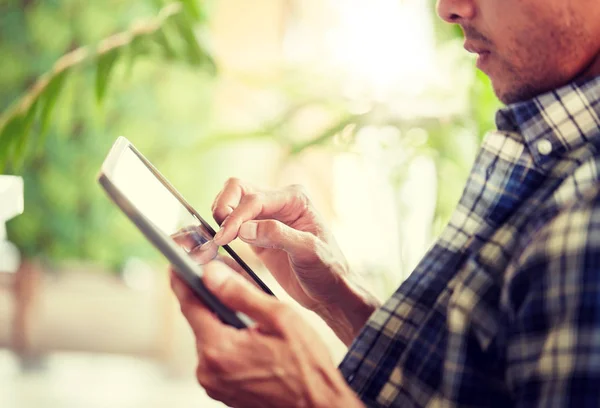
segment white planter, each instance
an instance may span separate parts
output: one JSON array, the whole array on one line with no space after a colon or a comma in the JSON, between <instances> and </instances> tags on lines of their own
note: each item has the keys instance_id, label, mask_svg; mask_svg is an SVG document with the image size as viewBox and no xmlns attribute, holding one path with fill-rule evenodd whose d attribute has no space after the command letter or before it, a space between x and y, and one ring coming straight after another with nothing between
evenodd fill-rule
<instances>
[{"instance_id":1,"label":"white planter","mask_svg":"<svg viewBox=\"0 0 600 408\"><path fill-rule=\"evenodd\" d=\"M0 272L7 272L12 273L16 271L20 263L19 254L15 246L11 243L7 241L5 223L12 218L22 213L24 208L23 185L23 181L21 177L13 176L0 175Z\"/></svg>"}]
</instances>

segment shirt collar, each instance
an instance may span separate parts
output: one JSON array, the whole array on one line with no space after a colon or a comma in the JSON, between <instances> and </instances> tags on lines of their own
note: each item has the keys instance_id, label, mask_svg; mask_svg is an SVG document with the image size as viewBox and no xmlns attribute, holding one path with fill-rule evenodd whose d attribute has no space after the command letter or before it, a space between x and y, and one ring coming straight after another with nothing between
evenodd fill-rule
<instances>
[{"instance_id":1,"label":"shirt collar","mask_svg":"<svg viewBox=\"0 0 600 408\"><path fill-rule=\"evenodd\" d=\"M543 94L529 101L512 104L498 111L496 115L496 125L500 131L520 133L537 166L547 169L552 166L556 160L573 150L587 143L600 145L600 76L589 80L575 82L555 90Z\"/></svg>"}]
</instances>

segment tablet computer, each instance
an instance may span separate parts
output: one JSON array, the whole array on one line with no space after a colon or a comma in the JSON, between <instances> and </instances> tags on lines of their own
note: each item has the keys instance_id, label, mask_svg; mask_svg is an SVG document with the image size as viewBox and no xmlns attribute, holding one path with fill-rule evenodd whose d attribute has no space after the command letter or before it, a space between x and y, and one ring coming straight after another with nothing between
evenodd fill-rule
<instances>
[{"instance_id":1,"label":"tablet computer","mask_svg":"<svg viewBox=\"0 0 600 408\"><path fill-rule=\"evenodd\" d=\"M204 304L208 307L225 323L238 328L244 328L254 323L246 315L231 310L225 306L205 287L202 281L202 265L187 250L174 240L173 236L183 235L194 240L193 246L199 247L213 238L215 231L148 160L124 137L118 137L102 165L98 180L108 195L145 236L170 262L178 276L185 282ZM257 284L264 292L273 295L271 290L229 246L223 246L224 253L219 257L229 257L227 264L233 262Z\"/></svg>"}]
</instances>

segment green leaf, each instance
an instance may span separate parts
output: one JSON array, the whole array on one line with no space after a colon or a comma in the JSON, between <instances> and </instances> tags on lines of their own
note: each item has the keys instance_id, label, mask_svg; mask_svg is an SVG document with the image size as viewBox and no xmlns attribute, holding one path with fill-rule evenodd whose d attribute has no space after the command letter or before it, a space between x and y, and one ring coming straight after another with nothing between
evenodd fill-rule
<instances>
[{"instance_id":1,"label":"green leaf","mask_svg":"<svg viewBox=\"0 0 600 408\"><path fill-rule=\"evenodd\" d=\"M197 66L202 66L203 70L212 75L216 75L217 69L216 64L205 46L203 46L202 36L198 37L194 31L188 18L183 15L175 15L171 21L175 29L179 34L180 39L183 43L185 50L186 61L191 64Z\"/></svg>"},{"instance_id":2,"label":"green leaf","mask_svg":"<svg viewBox=\"0 0 600 408\"><path fill-rule=\"evenodd\" d=\"M119 49L114 49L104 54L99 56L97 65L96 80L96 95L98 103L102 102L106 93L107 88L112 70L116 61L117 61L119 54Z\"/></svg>"},{"instance_id":3,"label":"green leaf","mask_svg":"<svg viewBox=\"0 0 600 408\"><path fill-rule=\"evenodd\" d=\"M42 104L40 120L41 120L41 136L45 135L49 127L52 112L55 106L67 75L67 71L66 70L53 77L48 85L40 97L41 103Z\"/></svg>"},{"instance_id":4,"label":"green leaf","mask_svg":"<svg viewBox=\"0 0 600 408\"><path fill-rule=\"evenodd\" d=\"M172 60L176 59L177 55L174 49L170 43L168 38L166 34L162 28L155 33L155 38L156 42L160 45L166 55L167 59Z\"/></svg>"},{"instance_id":5,"label":"green leaf","mask_svg":"<svg viewBox=\"0 0 600 408\"><path fill-rule=\"evenodd\" d=\"M134 37L127 48L127 53L128 55L126 63L126 71L125 76L130 77L133 71L133 68L138 57L146 55L150 52L148 45L143 39L139 37Z\"/></svg>"},{"instance_id":6,"label":"green leaf","mask_svg":"<svg viewBox=\"0 0 600 408\"><path fill-rule=\"evenodd\" d=\"M198 4L197 0L180 0L183 5L185 11L193 20L194 21L199 21L203 19L203 16L199 7Z\"/></svg>"},{"instance_id":7,"label":"green leaf","mask_svg":"<svg viewBox=\"0 0 600 408\"><path fill-rule=\"evenodd\" d=\"M14 156L11 157L14 143L21 136L24 116L21 114L17 114L11 118L0 132L0 173L5 169L10 160L14 160Z\"/></svg>"},{"instance_id":8,"label":"green leaf","mask_svg":"<svg viewBox=\"0 0 600 408\"><path fill-rule=\"evenodd\" d=\"M151 0L151 2L157 10L161 10L165 5L164 1L162 0Z\"/></svg>"},{"instance_id":9,"label":"green leaf","mask_svg":"<svg viewBox=\"0 0 600 408\"><path fill-rule=\"evenodd\" d=\"M186 51L187 57L189 62L195 65L201 65L205 58L205 56L200 46L188 19L181 15L174 16L174 20L175 25L181 36L186 46Z\"/></svg>"},{"instance_id":10,"label":"green leaf","mask_svg":"<svg viewBox=\"0 0 600 408\"><path fill-rule=\"evenodd\" d=\"M31 129L33 125L38 109L39 103L39 99L33 104L32 104L27 113L24 117L22 123L21 135L20 139L16 141L14 148L14 165L16 171L20 171L25 161L27 148L30 142L31 138Z\"/></svg>"}]
</instances>

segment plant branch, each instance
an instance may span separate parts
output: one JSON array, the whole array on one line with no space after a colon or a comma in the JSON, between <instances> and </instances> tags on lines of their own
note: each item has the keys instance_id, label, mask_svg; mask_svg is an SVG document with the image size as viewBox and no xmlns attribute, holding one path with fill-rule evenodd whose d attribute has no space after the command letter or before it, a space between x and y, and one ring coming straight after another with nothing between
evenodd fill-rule
<instances>
[{"instance_id":1,"label":"plant branch","mask_svg":"<svg viewBox=\"0 0 600 408\"><path fill-rule=\"evenodd\" d=\"M128 30L113 35L101 41L96 47L90 46L82 46L62 56L54 65L51 70L42 75L23 96L0 115L0 130L4 128L11 118L17 115L26 114L32 106L46 89L53 79L57 77L69 69L80 64L107 54L116 49L121 48L129 44L137 38L151 35L160 30L166 20L180 13L183 9L180 3L171 3L163 8L156 17L147 21L132 24Z\"/></svg>"}]
</instances>

